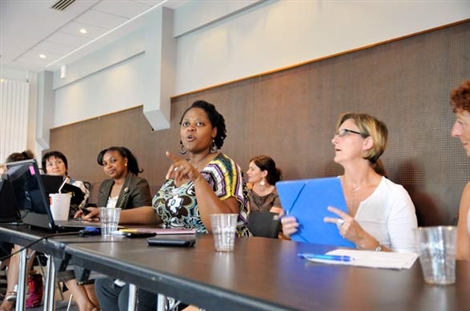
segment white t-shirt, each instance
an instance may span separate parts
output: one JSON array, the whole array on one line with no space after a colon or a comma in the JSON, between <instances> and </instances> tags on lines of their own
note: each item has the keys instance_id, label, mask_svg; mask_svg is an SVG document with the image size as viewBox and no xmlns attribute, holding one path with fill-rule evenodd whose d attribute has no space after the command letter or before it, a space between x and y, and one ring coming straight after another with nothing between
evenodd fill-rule
<instances>
[{"instance_id":1,"label":"white t-shirt","mask_svg":"<svg viewBox=\"0 0 470 311\"><path fill-rule=\"evenodd\" d=\"M417 221L414 204L406 190L400 185L396 184L384 177L376 189L368 198L361 202L354 219L361 225L364 230L375 238L383 245L397 252L416 252L415 242L413 229L417 228Z\"/></svg>"},{"instance_id":2,"label":"white t-shirt","mask_svg":"<svg viewBox=\"0 0 470 311\"><path fill-rule=\"evenodd\" d=\"M108 197L107 203L106 207L109 208L115 208L117 204L117 201L119 197L117 196L113 198L112 197Z\"/></svg>"}]
</instances>

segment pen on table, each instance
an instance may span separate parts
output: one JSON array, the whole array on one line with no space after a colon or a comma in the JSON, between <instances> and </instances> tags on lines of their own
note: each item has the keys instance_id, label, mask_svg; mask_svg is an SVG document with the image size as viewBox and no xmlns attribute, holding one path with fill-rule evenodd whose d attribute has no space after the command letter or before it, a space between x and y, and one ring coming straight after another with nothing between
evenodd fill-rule
<instances>
[{"instance_id":1,"label":"pen on table","mask_svg":"<svg viewBox=\"0 0 470 311\"><path fill-rule=\"evenodd\" d=\"M354 257L349 256L337 255L320 254L306 253L299 253L298 256L307 259L314 259L327 260L334 261L349 262L354 260Z\"/></svg>"}]
</instances>

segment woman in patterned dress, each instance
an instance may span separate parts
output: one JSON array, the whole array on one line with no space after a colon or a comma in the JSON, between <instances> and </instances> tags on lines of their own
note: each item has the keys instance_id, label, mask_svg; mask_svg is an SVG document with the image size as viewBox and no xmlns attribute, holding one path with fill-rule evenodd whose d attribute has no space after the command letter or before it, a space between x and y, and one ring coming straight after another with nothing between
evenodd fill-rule
<instances>
[{"instance_id":1,"label":"woman in patterned dress","mask_svg":"<svg viewBox=\"0 0 470 311\"><path fill-rule=\"evenodd\" d=\"M247 211L246 188L239 165L229 157L219 151L223 144L226 137L226 130L224 117L220 114L212 104L200 100L193 103L184 113L180 121L180 136L181 152L185 158L181 158L169 152L165 153L172 162L166 176L166 181L153 199L153 207L147 206L134 209L134 213L148 214L149 210L154 211L154 216L148 218L148 223L158 222L162 228L179 228L194 229L199 233L210 233L210 214L219 213L238 213L237 235L241 237L251 235L246 226ZM95 281L95 289L102 311L127 310L129 285L117 286L112 278L102 278ZM155 310L157 295L139 288L138 293L139 310Z\"/></svg>"}]
</instances>

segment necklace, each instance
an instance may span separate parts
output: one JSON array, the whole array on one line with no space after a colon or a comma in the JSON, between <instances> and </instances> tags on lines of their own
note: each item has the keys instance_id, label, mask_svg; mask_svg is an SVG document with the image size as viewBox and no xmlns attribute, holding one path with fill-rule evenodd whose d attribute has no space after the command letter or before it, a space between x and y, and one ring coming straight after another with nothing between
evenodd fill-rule
<instances>
[{"instance_id":1,"label":"necklace","mask_svg":"<svg viewBox=\"0 0 470 311\"><path fill-rule=\"evenodd\" d=\"M203 162L206 158L207 157L212 154L210 153L209 153L205 155L200 159L199 159L197 163L192 162L194 161L189 160L188 162L193 165L196 170L197 170L200 165L203 164L204 164L202 167L206 166L205 165L205 164L205 162Z\"/></svg>"},{"instance_id":2,"label":"necklace","mask_svg":"<svg viewBox=\"0 0 470 311\"><path fill-rule=\"evenodd\" d=\"M349 214L354 217L358 207L358 204L356 207L356 194L361 188L361 186L359 186L355 188L350 190L349 200L347 200L349 204L347 204L348 208Z\"/></svg>"},{"instance_id":3,"label":"necklace","mask_svg":"<svg viewBox=\"0 0 470 311\"><path fill-rule=\"evenodd\" d=\"M261 188L261 186L256 186L256 184L253 188L254 191L260 196L265 196L269 194L273 191L274 187L270 185L266 187Z\"/></svg>"}]
</instances>

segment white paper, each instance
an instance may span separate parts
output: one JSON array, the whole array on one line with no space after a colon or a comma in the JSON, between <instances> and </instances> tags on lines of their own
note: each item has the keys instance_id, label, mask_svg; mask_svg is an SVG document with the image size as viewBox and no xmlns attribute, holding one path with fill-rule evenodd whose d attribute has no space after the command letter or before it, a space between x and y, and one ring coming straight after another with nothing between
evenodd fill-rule
<instances>
[{"instance_id":1,"label":"white paper","mask_svg":"<svg viewBox=\"0 0 470 311\"><path fill-rule=\"evenodd\" d=\"M337 249L327 253L328 255L349 256L354 259L351 261L340 261L309 258L306 260L331 264L335 264L355 266L375 268L396 269L409 269L415 262L419 255L414 253L381 252L362 250Z\"/></svg>"}]
</instances>

